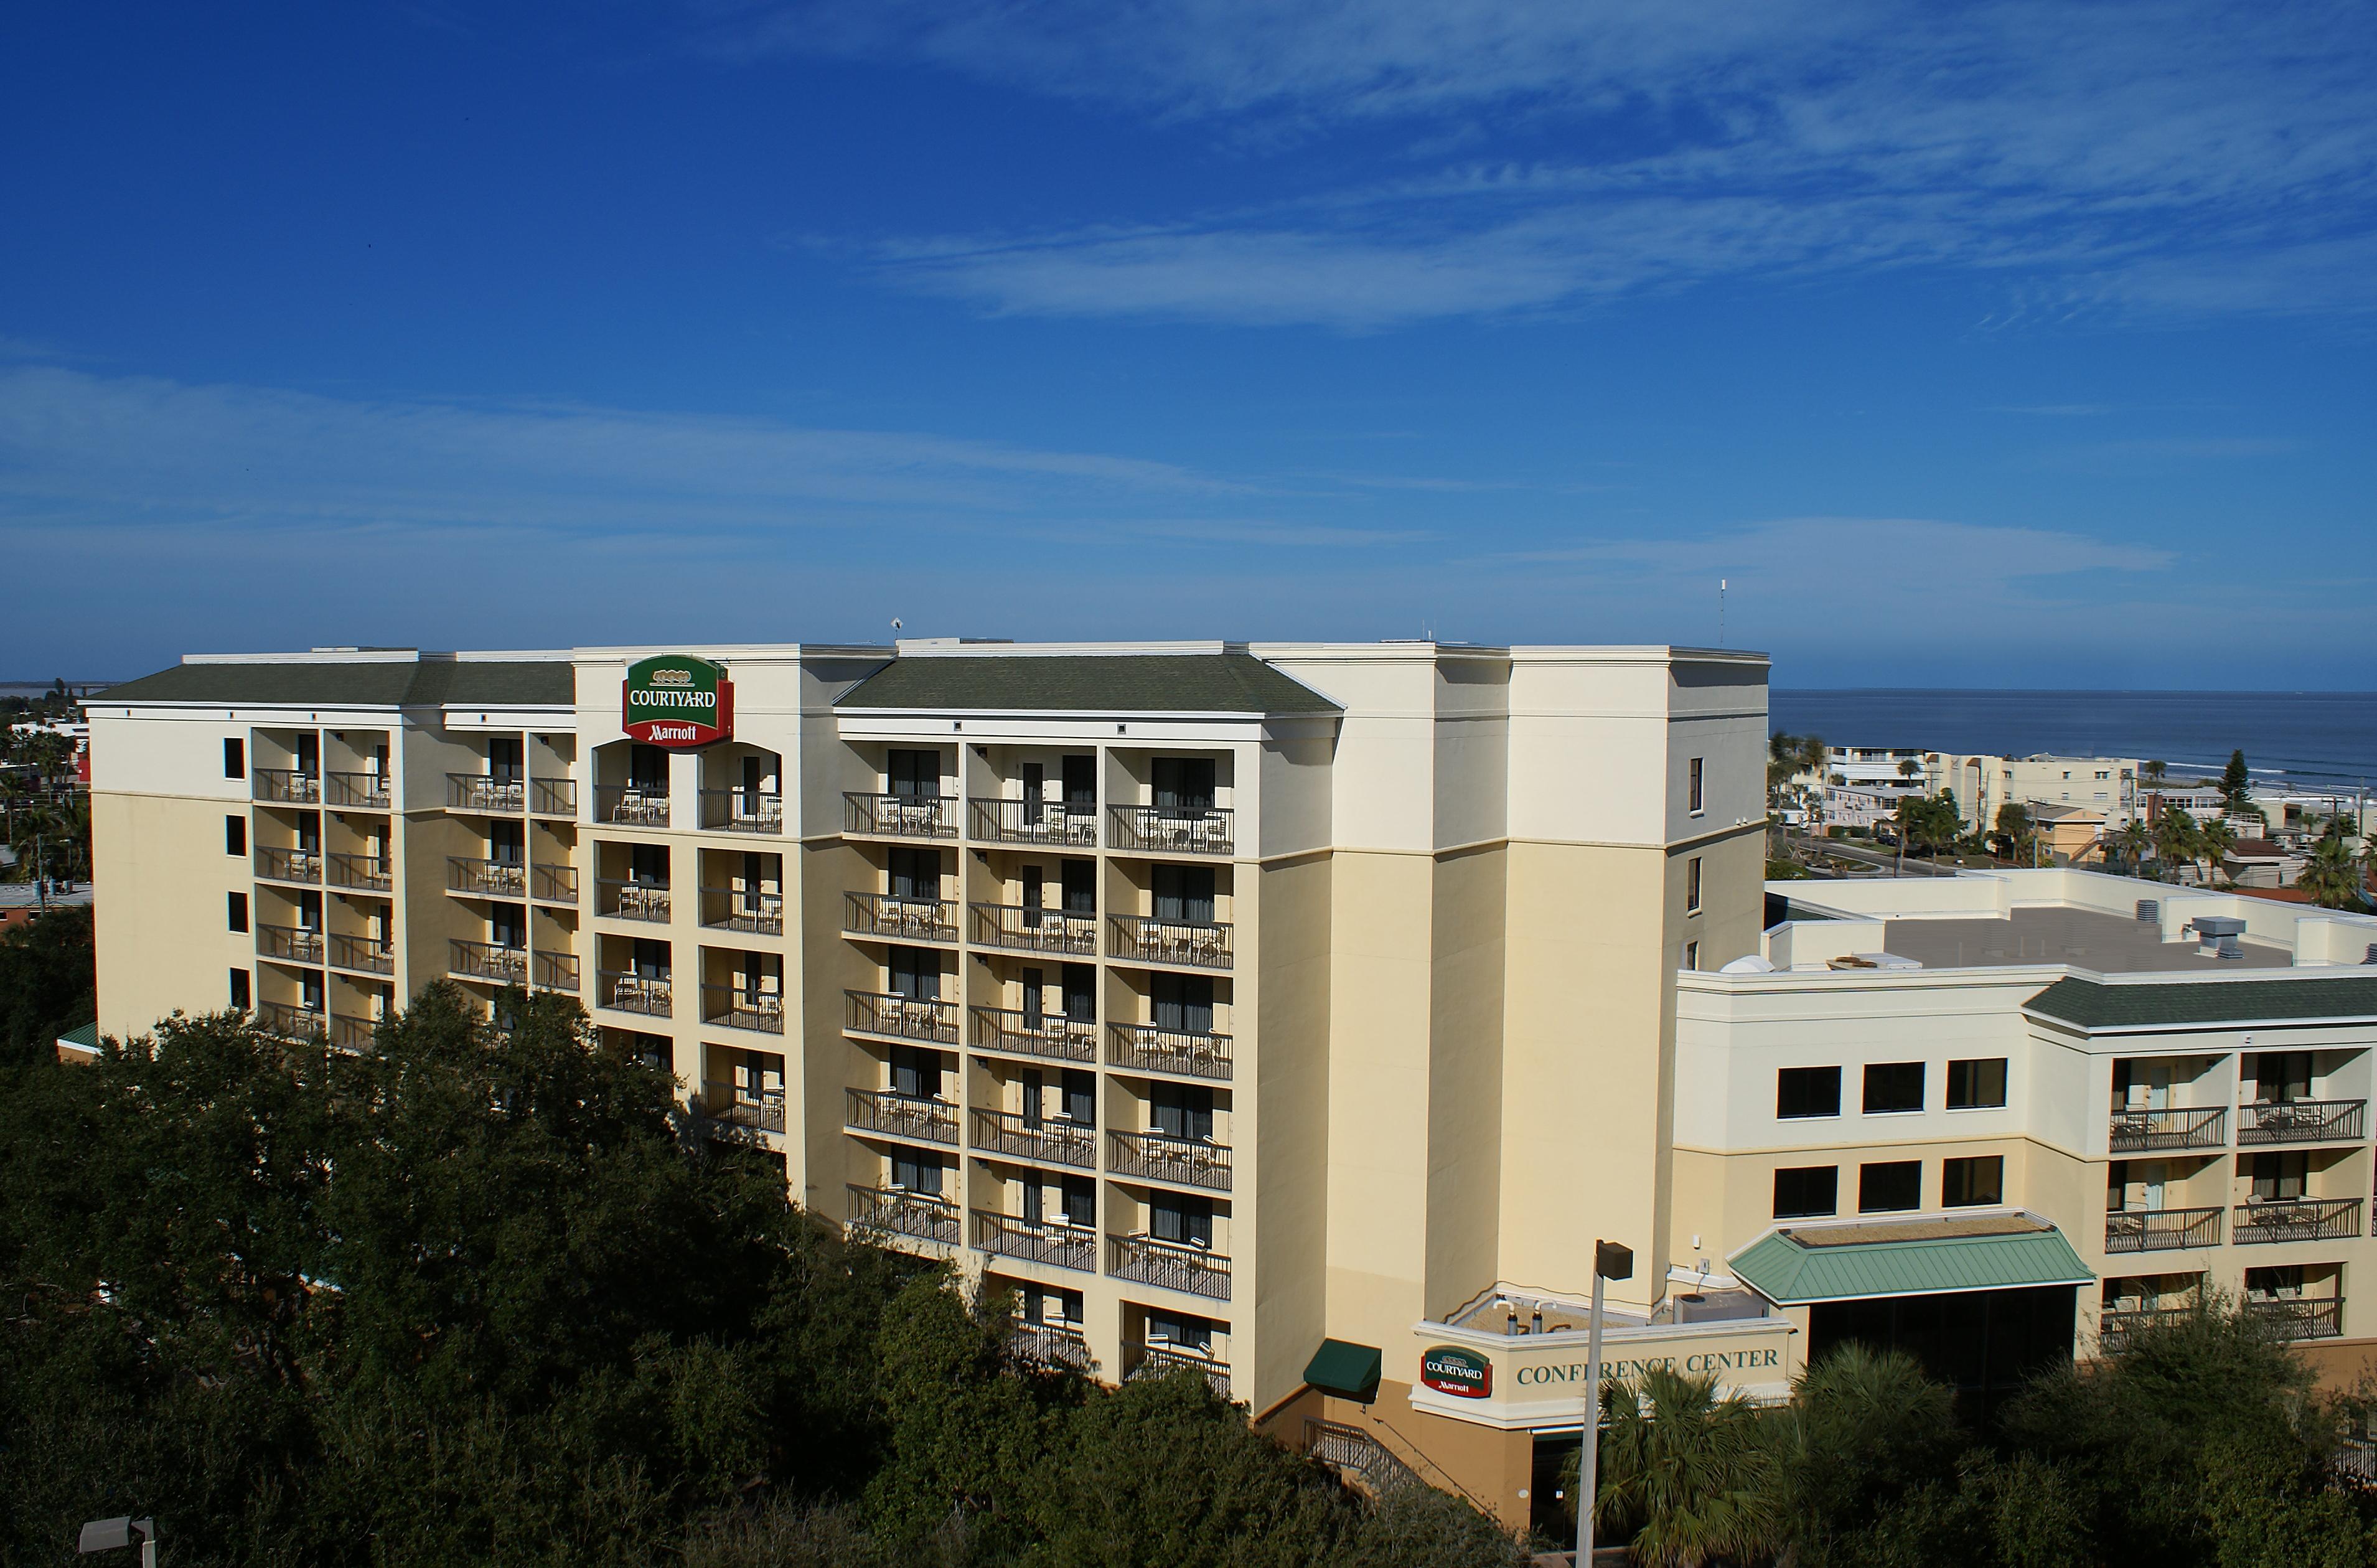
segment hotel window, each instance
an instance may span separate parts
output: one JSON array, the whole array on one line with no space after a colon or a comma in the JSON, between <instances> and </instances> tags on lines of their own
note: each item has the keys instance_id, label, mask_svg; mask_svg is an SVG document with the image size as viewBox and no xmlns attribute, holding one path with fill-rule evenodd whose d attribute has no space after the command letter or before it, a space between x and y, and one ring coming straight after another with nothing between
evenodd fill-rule
<instances>
[{"instance_id":1,"label":"hotel window","mask_svg":"<svg viewBox=\"0 0 2377 1568\"><path fill-rule=\"evenodd\" d=\"M251 1007L250 976L247 970L235 968L229 971L229 991L230 1006L235 1010L245 1010Z\"/></svg>"},{"instance_id":2,"label":"hotel window","mask_svg":"<svg viewBox=\"0 0 2377 1568\"><path fill-rule=\"evenodd\" d=\"M1093 1178L1067 1174L1060 1179L1060 1194L1063 1224L1082 1228L1094 1228L1096 1225L1095 1203L1095 1184Z\"/></svg>"},{"instance_id":3,"label":"hotel window","mask_svg":"<svg viewBox=\"0 0 2377 1568\"><path fill-rule=\"evenodd\" d=\"M1690 814L1699 815L1704 810L1704 758L1694 757L1688 761L1688 808Z\"/></svg>"},{"instance_id":4,"label":"hotel window","mask_svg":"<svg viewBox=\"0 0 2377 1568\"><path fill-rule=\"evenodd\" d=\"M223 742L223 773L226 778L239 779L245 776L245 754L244 742L237 738L226 738Z\"/></svg>"},{"instance_id":5,"label":"hotel window","mask_svg":"<svg viewBox=\"0 0 2377 1568\"><path fill-rule=\"evenodd\" d=\"M244 856L247 852L247 822L244 816L230 815L225 818L225 851L227 855Z\"/></svg>"},{"instance_id":6,"label":"hotel window","mask_svg":"<svg viewBox=\"0 0 2377 1568\"><path fill-rule=\"evenodd\" d=\"M1921 1111L1924 1107L1925 1063L1916 1062L1869 1064L1865 1068L1862 1109L1868 1114Z\"/></svg>"},{"instance_id":7,"label":"hotel window","mask_svg":"<svg viewBox=\"0 0 2377 1568\"><path fill-rule=\"evenodd\" d=\"M1947 1068L1946 1106L1948 1109L2001 1107L2007 1104L2007 1059L1978 1059L1950 1061Z\"/></svg>"},{"instance_id":8,"label":"hotel window","mask_svg":"<svg viewBox=\"0 0 2377 1568\"><path fill-rule=\"evenodd\" d=\"M1688 858L1686 876L1686 908L1688 914L1699 912L1702 906L1702 864L1700 856Z\"/></svg>"},{"instance_id":9,"label":"hotel window","mask_svg":"<svg viewBox=\"0 0 2377 1568\"><path fill-rule=\"evenodd\" d=\"M1148 1342L1210 1354L1213 1326L1209 1320L1182 1314L1150 1311L1146 1319L1146 1338Z\"/></svg>"},{"instance_id":10,"label":"hotel window","mask_svg":"<svg viewBox=\"0 0 2377 1568\"><path fill-rule=\"evenodd\" d=\"M2003 1202L2003 1157L2000 1155L1947 1158L1943 1163L1942 1207L1997 1205Z\"/></svg>"},{"instance_id":11,"label":"hotel window","mask_svg":"<svg viewBox=\"0 0 2377 1568\"><path fill-rule=\"evenodd\" d=\"M2257 1153L2250 1157L2248 1172L2252 1184L2252 1199L2257 1203L2299 1201L2304 1197L2309 1166L2308 1152L2282 1153Z\"/></svg>"},{"instance_id":12,"label":"hotel window","mask_svg":"<svg viewBox=\"0 0 2377 1568\"><path fill-rule=\"evenodd\" d=\"M1840 1113L1841 1082L1842 1071L1838 1066L1781 1069L1777 1074L1777 1118L1785 1119L1837 1117Z\"/></svg>"},{"instance_id":13,"label":"hotel window","mask_svg":"<svg viewBox=\"0 0 2377 1568\"><path fill-rule=\"evenodd\" d=\"M1695 940L1684 943L1682 968L1687 971L1697 971L1700 967L1699 958L1701 943Z\"/></svg>"},{"instance_id":14,"label":"hotel window","mask_svg":"<svg viewBox=\"0 0 2377 1568\"><path fill-rule=\"evenodd\" d=\"M1213 1203L1208 1198L1158 1192L1149 1195L1149 1233L1158 1241L1209 1251L1212 1244Z\"/></svg>"},{"instance_id":15,"label":"hotel window","mask_svg":"<svg viewBox=\"0 0 2377 1568\"><path fill-rule=\"evenodd\" d=\"M1920 1207L1922 1164L1918 1160L1868 1163L1860 1166L1858 1204L1860 1213L1910 1211Z\"/></svg>"},{"instance_id":16,"label":"hotel window","mask_svg":"<svg viewBox=\"0 0 2377 1568\"><path fill-rule=\"evenodd\" d=\"M242 892L233 892L228 894L228 929L238 934L249 931L249 911L247 895Z\"/></svg>"},{"instance_id":17,"label":"hotel window","mask_svg":"<svg viewBox=\"0 0 2377 1568\"><path fill-rule=\"evenodd\" d=\"M895 1150L890 1156L890 1186L920 1194L938 1195L943 1191L943 1167L937 1156L924 1155Z\"/></svg>"},{"instance_id":18,"label":"hotel window","mask_svg":"<svg viewBox=\"0 0 2377 1568\"><path fill-rule=\"evenodd\" d=\"M1837 1211L1838 1167L1827 1167L1778 1168L1774 1173L1773 1214L1776 1219L1830 1216Z\"/></svg>"}]
</instances>

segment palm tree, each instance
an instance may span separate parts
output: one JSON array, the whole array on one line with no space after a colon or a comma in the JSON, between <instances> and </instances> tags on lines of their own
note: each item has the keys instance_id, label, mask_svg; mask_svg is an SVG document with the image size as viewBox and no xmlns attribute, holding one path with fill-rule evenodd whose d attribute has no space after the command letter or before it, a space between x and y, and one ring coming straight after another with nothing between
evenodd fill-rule
<instances>
[{"instance_id":1,"label":"palm tree","mask_svg":"<svg viewBox=\"0 0 2377 1568\"><path fill-rule=\"evenodd\" d=\"M2151 830L2151 833L2161 874L2165 880L2175 880L2179 864L2194 859L2200 832L2192 815L2182 808L2169 807L2161 812Z\"/></svg>"},{"instance_id":2,"label":"palm tree","mask_svg":"<svg viewBox=\"0 0 2377 1568\"><path fill-rule=\"evenodd\" d=\"M1603 1435L1600 1441L1595 1522L1616 1532L1633 1531L1632 1560L1650 1568L1695 1568L1720 1562L1762 1558L1779 1544L1780 1509L1774 1481L1774 1455L1757 1408L1738 1394L1717 1395L1714 1375L1691 1376L1654 1365L1636 1382L1615 1381L1602 1388ZM1575 1465L1571 1462L1567 1495L1576 1497Z\"/></svg>"},{"instance_id":3,"label":"palm tree","mask_svg":"<svg viewBox=\"0 0 2377 1568\"><path fill-rule=\"evenodd\" d=\"M2139 871L2146 856L2154 847L2153 836L2141 820L2133 818L2112 835L2111 845L2127 864L2133 875Z\"/></svg>"},{"instance_id":4,"label":"palm tree","mask_svg":"<svg viewBox=\"0 0 2377 1568\"><path fill-rule=\"evenodd\" d=\"M2227 856L2235 848L2239 841L2237 832L2225 819L2216 818L2202 826L2196 836L2195 852L2206 861L2205 885L2211 885Z\"/></svg>"},{"instance_id":5,"label":"palm tree","mask_svg":"<svg viewBox=\"0 0 2377 1568\"><path fill-rule=\"evenodd\" d=\"M2359 863L2340 834L2323 836L2312 851L2297 883L2323 907L2341 909L2354 908L2361 902L2364 880Z\"/></svg>"}]
</instances>

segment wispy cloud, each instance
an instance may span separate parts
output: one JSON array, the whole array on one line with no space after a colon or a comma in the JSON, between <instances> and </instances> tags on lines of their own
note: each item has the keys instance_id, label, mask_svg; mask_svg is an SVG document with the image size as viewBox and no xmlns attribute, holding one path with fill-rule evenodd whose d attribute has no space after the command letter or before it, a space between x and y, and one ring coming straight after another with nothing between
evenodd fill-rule
<instances>
[{"instance_id":1,"label":"wispy cloud","mask_svg":"<svg viewBox=\"0 0 2377 1568\"><path fill-rule=\"evenodd\" d=\"M1944 592L1963 602L2038 581L2096 572L2154 573L2171 570L2179 557L2168 549L2112 542L2070 532L1917 519L1812 517L1774 520L1698 536L1589 540L1554 548L1511 553L1497 558L1513 564L1580 567L1602 576L1645 581L1726 575L1750 592L1778 581L1838 597L1845 592L1865 597L1910 592L1926 601Z\"/></svg>"}]
</instances>

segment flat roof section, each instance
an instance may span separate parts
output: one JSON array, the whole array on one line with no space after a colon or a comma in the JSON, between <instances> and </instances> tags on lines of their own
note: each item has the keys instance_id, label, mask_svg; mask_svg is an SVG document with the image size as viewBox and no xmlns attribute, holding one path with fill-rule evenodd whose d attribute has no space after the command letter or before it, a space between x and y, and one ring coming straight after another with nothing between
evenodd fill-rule
<instances>
[{"instance_id":1,"label":"flat roof section","mask_svg":"<svg viewBox=\"0 0 2377 1568\"><path fill-rule=\"evenodd\" d=\"M1882 950L1918 961L1927 968L1995 967L2063 964L2101 974L2173 973L2207 974L2292 966L2290 950L2243 942L2238 958L2221 960L2200 956L2196 941L2165 943L2156 926L2097 911L2063 907L2017 908L2009 918L1892 919L1887 922Z\"/></svg>"}]
</instances>

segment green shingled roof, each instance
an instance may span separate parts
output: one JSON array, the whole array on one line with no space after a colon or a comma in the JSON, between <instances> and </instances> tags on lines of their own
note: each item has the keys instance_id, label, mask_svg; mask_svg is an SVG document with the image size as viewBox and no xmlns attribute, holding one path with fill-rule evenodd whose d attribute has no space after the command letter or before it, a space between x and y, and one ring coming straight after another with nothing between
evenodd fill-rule
<instances>
[{"instance_id":1,"label":"green shingled roof","mask_svg":"<svg viewBox=\"0 0 2377 1568\"><path fill-rule=\"evenodd\" d=\"M2091 1031L2159 1028L2205 1024L2377 1018L2377 976L2327 971L2282 979L2224 979L2214 983L2107 984L2071 976L2058 981L2029 999L2025 1011Z\"/></svg>"},{"instance_id":2,"label":"green shingled roof","mask_svg":"<svg viewBox=\"0 0 2377 1568\"><path fill-rule=\"evenodd\" d=\"M2056 1228L2022 1215L1984 1218L1776 1229L1728 1260L1733 1274L1778 1305L1912 1295L2091 1283L2095 1277Z\"/></svg>"},{"instance_id":3,"label":"green shingled roof","mask_svg":"<svg viewBox=\"0 0 2377 1568\"><path fill-rule=\"evenodd\" d=\"M844 693L835 703L841 709L950 712L1212 712L1264 714L1338 712L1339 706L1251 654L1224 652L1190 654L1017 655L914 655L896 659Z\"/></svg>"},{"instance_id":4,"label":"green shingled roof","mask_svg":"<svg viewBox=\"0 0 2377 1568\"><path fill-rule=\"evenodd\" d=\"M568 706L575 701L572 665L557 661L402 661L344 663L281 662L181 664L110 688L87 700L93 702L181 703L384 707L412 705Z\"/></svg>"}]
</instances>

